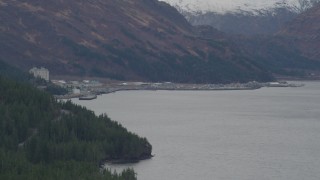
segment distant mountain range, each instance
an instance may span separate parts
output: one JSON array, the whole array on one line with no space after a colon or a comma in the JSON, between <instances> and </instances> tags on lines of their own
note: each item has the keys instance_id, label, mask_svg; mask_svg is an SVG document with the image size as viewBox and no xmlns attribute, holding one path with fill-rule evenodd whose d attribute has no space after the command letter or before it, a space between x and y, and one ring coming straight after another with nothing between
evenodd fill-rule
<instances>
[{"instance_id":1,"label":"distant mountain range","mask_svg":"<svg viewBox=\"0 0 320 180\"><path fill-rule=\"evenodd\" d=\"M276 0L260 1L262 0L250 1L245 0L233 1L221 1L213 0L209 1L191 0L164 0L169 2L179 10L188 20L192 25L210 25L221 31L231 34L253 35L258 34L270 34L275 33L287 23L295 18L299 14L314 6L320 0L284 0L280 1Z\"/></svg>"}]
</instances>

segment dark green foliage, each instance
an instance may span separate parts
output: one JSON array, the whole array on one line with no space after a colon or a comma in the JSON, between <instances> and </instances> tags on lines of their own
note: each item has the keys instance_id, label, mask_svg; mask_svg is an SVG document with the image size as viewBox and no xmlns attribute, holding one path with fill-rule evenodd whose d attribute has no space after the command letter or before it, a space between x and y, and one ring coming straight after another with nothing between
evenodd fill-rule
<instances>
[{"instance_id":1,"label":"dark green foliage","mask_svg":"<svg viewBox=\"0 0 320 180\"><path fill-rule=\"evenodd\" d=\"M63 95L68 93L68 90L65 88L63 88L54 84L51 82L49 81L48 83L47 81L43 79L38 77L36 78L33 77L29 79L29 81L32 85L40 87L44 87L43 90L47 90L46 91L53 95Z\"/></svg>"},{"instance_id":2,"label":"dark green foliage","mask_svg":"<svg viewBox=\"0 0 320 180\"><path fill-rule=\"evenodd\" d=\"M59 103L48 93L38 90L27 84L21 84L7 79L0 76L0 179L113 179L135 179L135 173L131 170L124 171L122 174L113 174L108 171L100 173L98 168L99 164L106 160L113 161L137 161L141 159L150 157L152 147L145 138L141 138L136 135L129 132L119 124L111 120L105 115L95 116L93 112L79 106L74 105L70 101L63 103Z\"/></svg>"},{"instance_id":3,"label":"dark green foliage","mask_svg":"<svg viewBox=\"0 0 320 180\"><path fill-rule=\"evenodd\" d=\"M63 95L67 93L68 91L65 89L55 85L53 83L45 81L44 79L38 78L34 78L31 74L24 72L23 72L20 70L7 64L0 60L0 76L12 79L18 81L22 83L29 83L35 86L42 86L46 87L45 90L51 94L56 95Z\"/></svg>"},{"instance_id":4,"label":"dark green foliage","mask_svg":"<svg viewBox=\"0 0 320 180\"><path fill-rule=\"evenodd\" d=\"M26 73L22 72L16 68L9 65L4 62L0 59L0 76L6 77L10 77L12 79L22 82L26 82L30 80L32 76Z\"/></svg>"},{"instance_id":5,"label":"dark green foliage","mask_svg":"<svg viewBox=\"0 0 320 180\"><path fill-rule=\"evenodd\" d=\"M55 161L54 163L46 164L42 163L34 164L28 161L25 157L23 152L19 151L19 152L6 151L0 147L0 179L7 180L72 180L136 180L136 175L132 169L127 169L120 173L111 173L110 170L106 170L100 171L98 166L93 163L86 162L68 161Z\"/></svg>"},{"instance_id":6,"label":"dark green foliage","mask_svg":"<svg viewBox=\"0 0 320 180\"><path fill-rule=\"evenodd\" d=\"M68 90L64 88L58 86L51 83L48 83L46 90L48 92L54 95L63 95L68 93Z\"/></svg>"}]
</instances>

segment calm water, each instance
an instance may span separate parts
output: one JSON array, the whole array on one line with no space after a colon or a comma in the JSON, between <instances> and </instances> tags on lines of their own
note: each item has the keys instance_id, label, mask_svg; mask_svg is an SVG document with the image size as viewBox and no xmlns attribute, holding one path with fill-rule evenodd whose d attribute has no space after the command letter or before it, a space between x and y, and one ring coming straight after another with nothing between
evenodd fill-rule
<instances>
[{"instance_id":1,"label":"calm water","mask_svg":"<svg viewBox=\"0 0 320 180\"><path fill-rule=\"evenodd\" d=\"M107 113L112 119L120 122L131 131L148 138L153 146L153 152L156 156L150 160L143 161L137 164L112 166L112 168L120 169L126 167L133 167L138 174L138 180L272 180L320 180L320 82L305 82L306 86L299 88L266 88L250 91L129 91L99 96L97 100L91 101L83 101L73 100L78 104L84 105L98 114Z\"/></svg>"}]
</instances>

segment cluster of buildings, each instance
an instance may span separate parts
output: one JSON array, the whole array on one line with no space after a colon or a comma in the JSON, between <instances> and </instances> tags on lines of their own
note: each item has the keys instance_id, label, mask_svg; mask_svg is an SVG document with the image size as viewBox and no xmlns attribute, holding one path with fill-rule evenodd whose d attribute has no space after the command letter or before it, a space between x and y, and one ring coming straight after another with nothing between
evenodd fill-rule
<instances>
[{"instance_id":1,"label":"cluster of buildings","mask_svg":"<svg viewBox=\"0 0 320 180\"><path fill-rule=\"evenodd\" d=\"M51 82L57 86L67 89L70 92L65 96L67 97L71 97L76 96L74 97L86 95L94 93L94 94L97 92L92 92L92 90L94 90L103 85L98 81L91 80L75 81L55 80L51 80ZM38 67L33 67L33 68L29 70L29 73L33 75L34 77L43 79L48 82L50 81L50 74L49 70L43 67L37 68Z\"/></svg>"},{"instance_id":2,"label":"cluster of buildings","mask_svg":"<svg viewBox=\"0 0 320 180\"><path fill-rule=\"evenodd\" d=\"M303 85L289 84L285 82L278 82L260 83L255 81L247 83L218 84L182 84L169 82L157 83L135 82L125 82L119 83L103 84L98 81L92 80L73 81L57 80L51 80L52 83L56 85L69 90L68 94L59 98L64 98L85 97L82 99L91 99L96 98L97 94L110 93L118 91L129 90L242 90L257 89L263 87L299 87ZM39 68L33 67L29 72L35 77L41 78L49 82L49 70L43 67ZM92 96L90 95L95 95L94 97Z\"/></svg>"},{"instance_id":3,"label":"cluster of buildings","mask_svg":"<svg viewBox=\"0 0 320 180\"><path fill-rule=\"evenodd\" d=\"M33 75L34 77L43 79L47 81L47 83L50 79L49 78L49 70L43 67L40 68L34 67L33 68L29 70L29 73Z\"/></svg>"},{"instance_id":4,"label":"cluster of buildings","mask_svg":"<svg viewBox=\"0 0 320 180\"><path fill-rule=\"evenodd\" d=\"M56 80L52 80L51 82L56 85L64 88L69 90L70 93L75 95L84 94L90 94L92 90L98 87L102 86L102 85L99 81L91 80L74 81Z\"/></svg>"}]
</instances>

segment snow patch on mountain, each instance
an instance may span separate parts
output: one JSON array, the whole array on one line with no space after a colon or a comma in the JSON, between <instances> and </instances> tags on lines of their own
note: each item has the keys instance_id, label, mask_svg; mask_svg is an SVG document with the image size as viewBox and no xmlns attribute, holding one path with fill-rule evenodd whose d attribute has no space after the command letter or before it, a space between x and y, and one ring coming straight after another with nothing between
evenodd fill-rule
<instances>
[{"instance_id":1,"label":"snow patch on mountain","mask_svg":"<svg viewBox=\"0 0 320 180\"><path fill-rule=\"evenodd\" d=\"M162 0L176 7L181 11L192 13L199 13L214 12L219 14L234 13L239 13L243 12L257 14L262 10L266 10L278 8L286 8L292 11L297 12L301 12L306 9L311 7L314 2L320 0Z\"/></svg>"}]
</instances>

